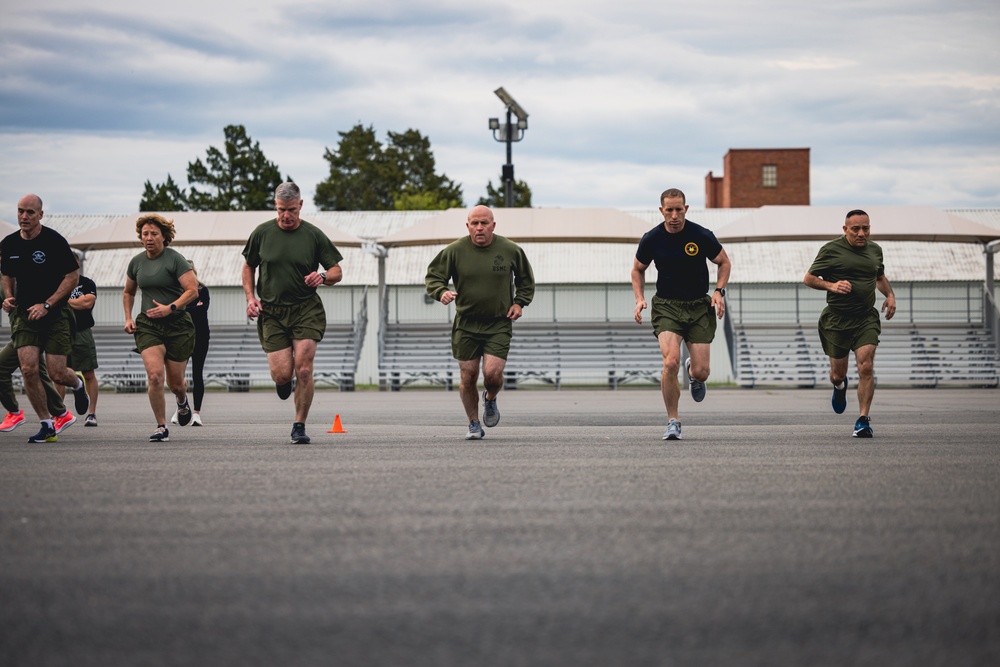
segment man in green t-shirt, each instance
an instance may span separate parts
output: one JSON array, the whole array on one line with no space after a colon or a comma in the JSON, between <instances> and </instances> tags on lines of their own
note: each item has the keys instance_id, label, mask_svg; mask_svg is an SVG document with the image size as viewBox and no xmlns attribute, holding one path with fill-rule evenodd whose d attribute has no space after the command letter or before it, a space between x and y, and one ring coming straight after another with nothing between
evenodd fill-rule
<instances>
[{"instance_id":1,"label":"man in green t-shirt","mask_svg":"<svg viewBox=\"0 0 1000 667\"><path fill-rule=\"evenodd\" d=\"M847 405L847 377L849 353L854 350L858 376L857 391L860 415L856 421L852 436L864 438L873 437L869 414L874 392L874 357L881 329L879 312L874 308L876 289L886 297L881 309L888 321L896 312L895 296L884 272L882 248L870 240L870 219L867 213L858 209L848 212L843 229L845 235L824 244L804 278L804 284L814 289L827 291L827 304L819 320L819 333L824 350L830 359L830 379L833 386L832 407L837 414L843 413Z\"/></svg>"},{"instance_id":2,"label":"man in green t-shirt","mask_svg":"<svg viewBox=\"0 0 1000 667\"><path fill-rule=\"evenodd\" d=\"M452 334L452 352L460 367L460 396L469 421L466 439L482 439L485 434L481 425L492 427L498 424L500 415L497 405L497 395L503 385L504 371L512 334L512 322L522 317L522 308L531 303L535 287L532 269L522 249L510 240L494 233L496 225L491 209L481 204L471 209L467 218L468 235L457 240L446 247L430 263L425 280L427 294L446 305L455 302L456 308ZM480 423L478 384L480 365L482 365L484 413ZM449 289L449 282L453 282L454 290Z\"/></svg>"},{"instance_id":3,"label":"man in green t-shirt","mask_svg":"<svg viewBox=\"0 0 1000 667\"><path fill-rule=\"evenodd\" d=\"M276 218L261 224L252 232L243 251L245 259L242 275L242 282L247 301L247 317L252 320L257 318L258 335L269 362L270 372L280 399L285 400L292 394L294 377L296 414L291 433L292 444L306 444L311 441L305 432L305 424L314 395L313 368L317 346L326 331L326 314L316 288L326 285L333 285L342 280L341 254L321 229L299 217L303 203L298 186L290 181L280 185L275 192ZM260 272L256 285L257 298L255 294L255 271L259 266ZM325 271L317 271L318 266L324 267Z\"/></svg>"}]
</instances>

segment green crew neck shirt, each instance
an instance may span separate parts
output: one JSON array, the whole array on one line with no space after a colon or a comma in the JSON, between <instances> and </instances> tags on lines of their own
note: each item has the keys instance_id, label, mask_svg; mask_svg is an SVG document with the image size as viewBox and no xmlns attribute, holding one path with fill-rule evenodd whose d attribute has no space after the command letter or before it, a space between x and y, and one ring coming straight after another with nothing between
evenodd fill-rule
<instances>
[{"instance_id":1,"label":"green crew neck shirt","mask_svg":"<svg viewBox=\"0 0 1000 667\"><path fill-rule=\"evenodd\" d=\"M322 230L303 219L295 230L282 230L274 218L258 226L251 234L242 252L247 264L259 271L256 287L258 298L264 303L286 306L298 304L315 294L317 289L306 285L303 278L321 266L328 270L344 258Z\"/></svg>"},{"instance_id":2,"label":"green crew neck shirt","mask_svg":"<svg viewBox=\"0 0 1000 667\"><path fill-rule=\"evenodd\" d=\"M174 249L167 246L159 256L150 259L144 251L136 255L131 259L127 268L127 277L135 281L141 291L140 312L144 313L151 308L155 307L154 300L162 305L167 305L177 300L184 292L179 281L180 276L192 270L184 257Z\"/></svg>"},{"instance_id":3,"label":"green crew neck shirt","mask_svg":"<svg viewBox=\"0 0 1000 667\"><path fill-rule=\"evenodd\" d=\"M874 305L877 279L884 275L883 254L881 247L872 241L868 241L865 246L859 248L850 245L844 235L827 243L821 248L808 272L829 282L848 280L852 285L852 291L846 295L827 291L826 300L829 308L839 314L850 316L865 316Z\"/></svg>"},{"instance_id":4,"label":"green crew neck shirt","mask_svg":"<svg viewBox=\"0 0 1000 667\"><path fill-rule=\"evenodd\" d=\"M507 321L507 313L514 303L524 307L530 304L534 296L535 286L532 269L521 247L501 235L494 235L492 243L485 247L476 246L467 235L446 246L430 263L425 280L427 294L439 301L451 281L458 295L456 299L456 327L475 332L488 333L496 323Z\"/></svg>"}]
</instances>

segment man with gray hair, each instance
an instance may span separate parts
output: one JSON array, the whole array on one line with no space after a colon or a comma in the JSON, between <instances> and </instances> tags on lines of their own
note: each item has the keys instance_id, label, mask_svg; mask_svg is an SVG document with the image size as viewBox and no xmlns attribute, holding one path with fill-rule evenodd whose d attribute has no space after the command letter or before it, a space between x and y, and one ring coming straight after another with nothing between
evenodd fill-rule
<instances>
[{"instance_id":1,"label":"man with gray hair","mask_svg":"<svg viewBox=\"0 0 1000 667\"><path fill-rule=\"evenodd\" d=\"M299 217L303 202L297 184L286 181L275 190L276 218L263 223L252 232L243 250L245 261L242 273L242 282L247 301L247 315L250 320L257 319L258 338L268 357L270 372L280 399L286 400L294 391L295 417L291 433L291 444L306 444L311 441L305 432L305 425L314 395L313 368L318 342L324 337L326 326L325 310L317 291L318 287L334 285L342 280L341 254L322 230Z\"/></svg>"}]
</instances>

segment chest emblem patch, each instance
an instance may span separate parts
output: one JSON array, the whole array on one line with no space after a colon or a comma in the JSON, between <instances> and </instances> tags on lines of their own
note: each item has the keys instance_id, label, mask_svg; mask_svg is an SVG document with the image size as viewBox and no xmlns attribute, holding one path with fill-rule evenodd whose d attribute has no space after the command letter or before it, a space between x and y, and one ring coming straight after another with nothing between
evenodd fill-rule
<instances>
[{"instance_id":1,"label":"chest emblem patch","mask_svg":"<svg viewBox=\"0 0 1000 667\"><path fill-rule=\"evenodd\" d=\"M40 250L33 252L32 258L35 264L41 264L45 263L46 257L44 252Z\"/></svg>"},{"instance_id":2,"label":"chest emblem patch","mask_svg":"<svg viewBox=\"0 0 1000 667\"><path fill-rule=\"evenodd\" d=\"M699 251L698 245L693 242L690 242L685 245L684 250L687 255L692 257L697 255Z\"/></svg>"}]
</instances>

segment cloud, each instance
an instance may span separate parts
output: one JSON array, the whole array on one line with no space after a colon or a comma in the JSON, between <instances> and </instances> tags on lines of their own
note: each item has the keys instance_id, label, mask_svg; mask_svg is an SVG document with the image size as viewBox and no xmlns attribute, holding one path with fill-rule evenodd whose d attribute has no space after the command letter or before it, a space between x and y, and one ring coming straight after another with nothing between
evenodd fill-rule
<instances>
[{"instance_id":1,"label":"cloud","mask_svg":"<svg viewBox=\"0 0 1000 667\"><path fill-rule=\"evenodd\" d=\"M374 126L379 133L416 128L431 139L439 169L463 185L467 201L474 201L499 173L505 147L493 141L486 120L504 113L492 91L501 84L530 112L529 131L513 151L516 170L544 205L639 206L669 181L700 199L706 172L719 173L728 148L812 147L814 203L849 192L885 203L1000 206L1000 193L983 184L1000 182L994 154L1000 141L1000 53L993 44L1000 31L1000 7L984 0L888 0L820 5L782 0L675 6L624 0L611 4L593 1L502 2L484 6L449 0L242 3L178 1L157 4L80 0L14 0L4 8L5 29L0 56L0 146L7 150L1 169L0 205L9 206L27 187L63 192L68 211L105 212L111 203L137 202L145 179L160 182L169 173L182 182L186 164L221 142L224 125L242 124L270 158L310 190L327 172L322 153L356 123ZM851 173L871 180L850 184ZM32 162L15 166L7 155Z\"/></svg>"}]
</instances>

